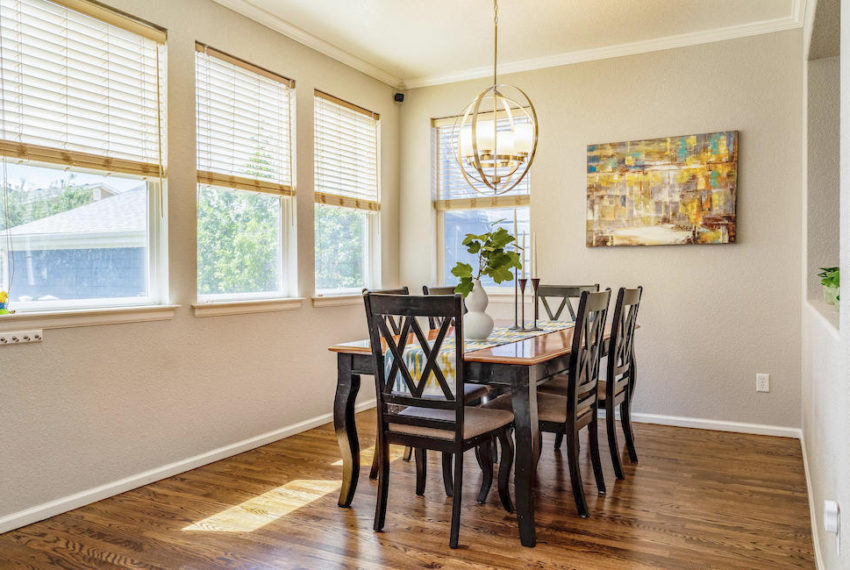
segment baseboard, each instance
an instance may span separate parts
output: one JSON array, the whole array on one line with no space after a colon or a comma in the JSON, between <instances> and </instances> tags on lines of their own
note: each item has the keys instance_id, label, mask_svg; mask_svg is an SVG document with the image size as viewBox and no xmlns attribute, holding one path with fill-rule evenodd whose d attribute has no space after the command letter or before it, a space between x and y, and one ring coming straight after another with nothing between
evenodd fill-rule
<instances>
[{"instance_id":1,"label":"baseboard","mask_svg":"<svg viewBox=\"0 0 850 570\"><path fill-rule=\"evenodd\" d=\"M810 518L811 530L815 560L815 565L818 570L824 569L823 560L820 548L817 513L811 480L805 437L802 433L800 439L807 490L808 501L810 510Z\"/></svg>"},{"instance_id":2,"label":"baseboard","mask_svg":"<svg viewBox=\"0 0 850 570\"><path fill-rule=\"evenodd\" d=\"M51 501L23 510L0 517L0 534L86 505L145 485L273 442L331 422L334 418L330 412L269 432L156 468ZM356 404L355 410L359 412L376 406L375 399Z\"/></svg>"},{"instance_id":3,"label":"baseboard","mask_svg":"<svg viewBox=\"0 0 850 570\"><path fill-rule=\"evenodd\" d=\"M773 436L801 439L802 435L799 428L717 420L632 412L632 421L636 423L644 423L720 431ZM605 419L605 410L599 410L599 416ZM619 420L619 413L616 414Z\"/></svg>"}]
</instances>

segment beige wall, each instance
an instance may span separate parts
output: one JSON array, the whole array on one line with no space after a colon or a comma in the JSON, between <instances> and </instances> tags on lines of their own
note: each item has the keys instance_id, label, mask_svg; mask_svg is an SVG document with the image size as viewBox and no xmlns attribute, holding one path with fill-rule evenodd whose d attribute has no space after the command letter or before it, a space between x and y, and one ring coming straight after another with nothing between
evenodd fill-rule
<instances>
[{"instance_id":1,"label":"beige wall","mask_svg":"<svg viewBox=\"0 0 850 570\"><path fill-rule=\"evenodd\" d=\"M540 120L539 149L532 177L532 225L538 236L540 269L544 281L559 283L599 282L610 287L641 284L645 285L638 338L639 381L634 410L644 413L796 427L800 425L801 232L802 42L800 30L509 75L502 80L521 86L534 101ZM726 130L740 130L740 168L737 245L588 249L584 243L586 145L596 143ZM455 114L488 83L485 79L409 91L402 110L401 237L401 282L413 286L435 279L434 222L430 201L431 183L429 118ZM771 373L771 393L755 393L755 372Z\"/></svg>"},{"instance_id":2,"label":"beige wall","mask_svg":"<svg viewBox=\"0 0 850 570\"><path fill-rule=\"evenodd\" d=\"M0 440L0 523L6 515L128 477L325 414L331 411L336 376L334 358L324 349L332 343L366 336L361 304L335 308L312 308L309 299L301 310L203 319L194 317L189 306L195 299L195 219L194 42L198 40L297 80L297 214L300 294L309 297L313 289L312 138L312 96L314 86L382 114L382 233L391 237L398 233L398 155L399 109L392 99L393 89L207 0L148 1L144 0L111 0L113 6L168 28L168 193L171 302L183 305L171 321L45 331L44 344L3 348L0 357ZM385 238L382 252L384 283L394 286L398 277L396 240Z\"/></svg>"},{"instance_id":3,"label":"beige wall","mask_svg":"<svg viewBox=\"0 0 850 570\"><path fill-rule=\"evenodd\" d=\"M807 147L807 279L808 299L821 299L820 279L817 274L820 267L839 265L839 119L839 57L831 57L808 62Z\"/></svg>"}]
</instances>

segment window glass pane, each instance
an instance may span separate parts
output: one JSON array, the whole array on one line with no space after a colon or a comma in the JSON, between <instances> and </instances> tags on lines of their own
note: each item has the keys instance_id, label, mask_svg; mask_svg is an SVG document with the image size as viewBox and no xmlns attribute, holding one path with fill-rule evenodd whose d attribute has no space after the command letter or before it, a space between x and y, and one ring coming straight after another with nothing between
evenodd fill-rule
<instances>
[{"instance_id":1,"label":"window glass pane","mask_svg":"<svg viewBox=\"0 0 850 570\"><path fill-rule=\"evenodd\" d=\"M492 190L480 183L475 182L476 188L472 187L464 177L458 164L454 153L456 149L454 138L457 137L455 125L439 126L434 130L436 138L437 166L436 176L437 194L438 199L461 199L474 198L493 195ZM511 191L501 194L506 196L528 194L530 186L530 172ZM499 132L509 132L512 124L506 119L499 119L496 124ZM515 123L528 123L527 119L515 119Z\"/></svg>"},{"instance_id":2,"label":"window glass pane","mask_svg":"<svg viewBox=\"0 0 850 570\"><path fill-rule=\"evenodd\" d=\"M488 208L484 209L458 210L449 210L444 213L444 285L452 285L457 283L457 278L450 273L458 261L471 264L477 273L477 254L470 254L462 243L467 233L481 234L503 226L509 233L514 234L513 220L514 216L514 208ZM519 240L521 241L523 232L529 234L529 207L520 207L516 209L517 215ZM490 277L482 278L482 283L486 286L497 286ZM511 281L497 285L503 287L514 285ZM529 238L527 234L526 239L526 252L530 247ZM499 224L491 225L502 220ZM524 263L527 269L529 264Z\"/></svg>"},{"instance_id":3,"label":"window glass pane","mask_svg":"<svg viewBox=\"0 0 850 570\"><path fill-rule=\"evenodd\" d=\"M371 217L377 214L363 210L315 204L315 259L316 289L318 293L339 293L353 291L359 292L368 282L369 225Z\"/></svg>"},{"instance_id":4,"label":"window glass pane","mask_svg":"<svg viewBox=\"0 0 850 570\"><path fill-rule=\"evenodd\" d=\"M281 232L282 222L282 201L288 199L274 195L202 185L198 187L198 292L201 299L225 295L258 295L281 292L283 288Z\"/></svg>"},{"instance_id":5,"label":"window glass pane","mask_svg":"<svg viewBox=\"0 0 850 570\"><path fill-rule=\"evenodd\" d=\"M107 176L25 164L3 164L3 181L6 191L5 201L0 191L0 231L0 261L0 289L8 289L13 308L48 308L57 306L98 304L92 300L125 299L131 302L149 297L148 262L149 225L148 220L148 186L142 179L113 175Z\"/></svg>"}]
</instances>

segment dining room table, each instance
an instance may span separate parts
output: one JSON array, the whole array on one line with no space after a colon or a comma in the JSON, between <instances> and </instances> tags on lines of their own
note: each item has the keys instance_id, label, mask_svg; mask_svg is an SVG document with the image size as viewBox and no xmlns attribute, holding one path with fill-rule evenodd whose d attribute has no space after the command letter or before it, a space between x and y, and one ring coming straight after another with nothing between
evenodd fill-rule
<instances>
[{"instance_id":1,"label":"dining room table","mask_svg":"<svg viewBox=\"0 0 850 570\"><path fill-rule=\"evenodd\" d=\"M535 513L533 488L539 451L537 405L537 386L554 375L567 370L573 341L574 327L570 327L548 332L537 332L535 336L463 353L464 377L466 381L493 386L511 392L515 422L515 463L514 476L515 504L521 544L532 548L536 543ZM360 472L360 448L355 419L355 401L361 386L361 375L375 375L375 361L369 339L332 345L329 350L337 355L337 385L334 404L334 426L343 462L343 479L338 502L339 507L349 507L354 499ZM497 321L496 327L508 327L513 322ZM610 339L611 325L606 325L605 340Z\"/></svg>"}]
</instances>

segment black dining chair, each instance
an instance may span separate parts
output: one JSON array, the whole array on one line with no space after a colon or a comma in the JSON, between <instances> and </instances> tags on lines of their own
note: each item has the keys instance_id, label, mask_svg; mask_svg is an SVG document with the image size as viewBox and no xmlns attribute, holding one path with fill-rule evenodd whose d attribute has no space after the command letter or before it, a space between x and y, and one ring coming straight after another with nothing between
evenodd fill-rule
<instances>
[{"instance_id":1,"label":"black dining chair","mask_svg":"<svg viewBox=\"0 0 850 570\"><path fill-rule=\"evenodd\" d=\"M581 477L579 459L579 433L583 428L588 427L590 453L598 494L605 495L605 486L598 445L598 389L599 371L608 307L610 299L610 289L596 293L583 292L580 296L567 371L567 384L563 393L538 392L537 397L537 408L540 431L565 435L567 440L568 462L572 489L579 516L586 518L589 514ZM512 409L511 395L503 395L485 406L500 409Z\"/></svg>"},{"instance_id":2,"label":"black dining chair","mask_svg":"<svg viewBox=\"0 0 850 570\"><path fill-rule=\"evenodd\" d=\"M543 305L546 315L549 320L560 320L565 307L567 309L571 320L576 320L576 314L571 301L578 300L583 292L593 293L599 291L600 287L598 283L591 285L560 285L540 284L538 290L538 295ZM557 304L554 310L550 304L552 300Z\"/></svg>"},{"instance_id":3,"label":"black dining chair","mask_svg":"<svg viewBox=\"0 0 850 570\"><path fill-rule=\"evenodd\" d=\"M422 289L423 291L423 295L451 295L455 294L455 286L431 286L423 285ZM435 318L429 318L429 325L431 329L437 329L440 323ZM464 303L464 314L467 312Z\"/></svg>"},{"instance_id":4,"label":"black dining chair","mask_svg":"<svg viewBox=\"0 0 850 570\"><path fill-rule=\"evenodd\" d=\"M424 449L452 454L454 463L450 548L457 548L460 525L464 452L498 438L501 448L502 461L499 466L498 489L502 504L509 513L513 510L508 488L511 467L513 460L513 447L507 431L513 423L513 413L505 410L466 406L463 398L456 395L464 393L462 299L460 295L446 296L404 296L367 293L364 297L372 351L375 361L380 461L374 530L381 531L385 524L390 478L389 444L397 444L415 448L423 460L417 457L417 490L419 494L419 470L425 471ZM457 341L453 349L455 362L454 386L447 380L441 365L442 348L452 327L452 320ZM418 379L409 369L403 356L407 345L416 346L422 351L424 361ZM439 329L430 335L425 334L416 319L429 317L442 319ZM401 325L400 334L394 334L387 325L387 317L394 317ZM441 391L438 396L425 394L425 389L432 378ZM405 391L397 391L397 380L403 381Z\"/></svg>"},{"instance_id":5,"label":"black dining chair","mask_svg":"<svg viewBox=\"0 0 850 570\"><path fill-rule=\"evenodd\" d=\"M619 288L612 319L610 340L607 361L605 380L599 382L598 398L606 413L606 423L609 448L616 477L621 480L625 478L622 466L616 432L615 411L619 405L620 420L631 462L638 462L631 422L631 401L635 385L634 336L637 317L643 290L642 286L633 289Z\"/></svg>"}]
</instances>

